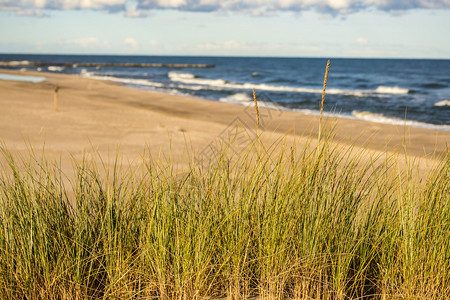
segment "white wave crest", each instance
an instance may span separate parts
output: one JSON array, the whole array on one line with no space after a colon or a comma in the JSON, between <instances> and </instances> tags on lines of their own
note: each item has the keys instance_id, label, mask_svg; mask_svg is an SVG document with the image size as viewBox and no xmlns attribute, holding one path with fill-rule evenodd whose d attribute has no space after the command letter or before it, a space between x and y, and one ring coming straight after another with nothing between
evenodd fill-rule
<instances>
[{"instance_id":1,"label":"white wave crest","mask_svg":"<svg viewBox=\"0 0 450 300\"><path fill-rule=\"evenodd\" d=\"M198 86L204 86L204 89L217 89L215 90L230 89L251 90L253 89L265 91L288 92L308 93L319 94L323 92L322 88L299 87L287 86L279 86L266 84L242 83L229 82L222 79L211 79L201 78L192 74L188 73L169 72L168 77L173 81L195 86L193 89L197 90L202 89ZM327 94L338 94L358 97L373 96L382 97L387 94L405 94L409 93L409 90L404 88L396 87L379 86L376 90L350 90L333 88L326 90ZM189 89L189 86L183 86L183 88Z\"/></svg>"},{"instance_id":2,"label":"white wave crest","mask_svg":"<svg viewBox=\"0 0 450 300\"><path fill-rule=\"evenodd\" d=\"M135 85L149 86L156 87L164 87L164 84L143 79L134 79L120 78L105 76L92 76L93 79L107 80L120 83Z\"/></svg>"},{"instance_id":3,"label":"white wave crest","mask_svg":"<svg viewBox=\"0 0 450 300\"><path fill-rule=\"evenodd\" d=\"M253 98L252 98L251 94L245 93L237 93L230 96L221 98L218 100L221 102L247 106L253 106L254 104ZM281 106L276 104L272 102L267 102L259 100L258 101L258 106L261 107L276 110L288 110Z\"/></svg>"},{"instance_id":4,"label":"white wave crest","mask_svg":"<svg viewBox=\"0 0 450 300\"><path fill-rule=\"evenodd\" d=\"M220 97L219 101L222 102L237 104L252 104L252 100L253 101L249 94L243 93L237 93L230 96L221 98Z\"/></svg>"},{"instance_id":5,"label":"white wave crest","mask_svg":"<svg viewBox=\"0 0 450 300\"><path fill-rule=\"evenodd\" d=\"M7 62L4 64L11 66L16 66L29 65L30 63L29 61L25 60L21 61L13 61Z\"/></svg>"},{"instance_id":6,"label":"white wave crest","mask_svg":"<svg viewBox=\"0 0 450 300\"><path fill-rule=\"evenodd\" d=\"M49 66L47 69L50 71L57 72L61 72L65 69L64 67L54 66Z\"/></svg>"},{"instance_id":7,"label":"white wave crest","mask_svg":"<svg viewBox=\"0 0 450 300\"><path fill-rule=\"evenodd\" d=\"M85 69L82 69L80 73L81 76L92 79L110 81L127 84L133 85L137 85L153 87L164 87L164 84L143 79L136 79L122 78L107 76L98 76L91 72L89 72Z\"/></svg>"},{"instance_id":8,"label":"white wave crest","mask_svg":"<svg viewBox=\"0 0 450 300\"><path fill-rule=\"evenodd\" d=\"M379 86L375 91L376 93L387 94L408 94L409 92L409 90L404 88L401 88L397 86L392 87L386 86Z\"/></svg>"},{"instance_id":9,"label":"white wave crest","mask_svg":"<svg viewBox=\"0 0 450 300\"><path fill-rule=\"evenodd\" d=\"M392 124L395 125L400 125L405 124L405 121L400 119L392 118L386 116L382 114L370 112L368 111L352 111L352 116L353 116L358 119L375 122Z\"/></svg>"},{"instance_id":10,"label":"white wave crest","mask_svg":"<svg viewBox=\"0 0 450 300\"><path fill-rule=\"evenodd\" d=\"M197 85L177 85L176 88L183 89L194 90L198 91L200 90L204 90L206 89L205 86Z\"/></svg>"},{"instance_id":11,"label":"white wave crest","mask_svg":"<svg viewBox=\"0 0 450 300\"><path fill-rule=\"evenodd\" d=\"M447 100L443 100L436 103L433 105L437 107L450 106L450 100L446 99Z\"/></svg>"},{"instance_id":12,"label":"white wave crest","mask_svg":"<svg viewBox=\"0 0 450 300\"><path fill-rule=\"evenodd\" d=\"M200 78L192 74L188 73L168 72L168 76L172 81L185 83L187 84L202 85L218 87L224 87L228 84L226 80L220 79L212 79Z\"/></svg>"},{"instance_id":13,"label":"white wave crest","mask_svg":"<svg viewBox=\"0 0 450 300\"><path fill-rule=\"evenodd\" d=\"M367 121L378 123L388 124L395 125L403 125L422 128L432 129L439 130L450 131L450 125L438 125L421 122L417 121L405 120L398 118L389 117L382 114L365 111L352 111L352 118Z\"/></svg>"},{"instance_id":14,"label":"white wave crest","mask_svg":"<svg viewBox=\"0 0 450 300\"><path fill-rule=\"evenodd\" d=\"M183 73L173 72L169 72L168 75L169 78L175 81L177 81L177 79L182 79L186 80L196 78L196 75L189 73Z\"/></svg>"}]
</instances>

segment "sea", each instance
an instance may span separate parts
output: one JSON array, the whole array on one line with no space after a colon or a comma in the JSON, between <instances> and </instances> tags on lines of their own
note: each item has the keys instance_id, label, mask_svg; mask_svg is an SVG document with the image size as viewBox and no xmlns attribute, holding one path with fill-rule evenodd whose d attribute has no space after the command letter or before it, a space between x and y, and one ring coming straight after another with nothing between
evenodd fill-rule
<instances>
[{"instance_id":1,"label":"sea","mask_svg":"<svg viewBox=\"0 0 450 300\"><path fill-rule=\"evenodd\" d=\"M78 75L83 77L116 82L137 89L198 98L241 105L253 105L253 90L254 88L260 105L277 110L287 110L307 114L319 114L325 71L328 58L233 57L167 56L120 56L98 55L58 55L0 54L0 62L14 62L8 66L2 65L0 69L13 69ZM450 131L450 60L426 59L370 59L330 58L330 67L328 76L324 108L325 112L344 118L399 125L405 125L439 130ZM126 67L120 66L88 67L78 65L84 63L131 64L137 65L148 64L201 64L214 65L210 68L172 67ZM26 65L30 62L45 63L45 66ZM70 64L63 67L59 64Z\"/></svg>"}]
</instances>

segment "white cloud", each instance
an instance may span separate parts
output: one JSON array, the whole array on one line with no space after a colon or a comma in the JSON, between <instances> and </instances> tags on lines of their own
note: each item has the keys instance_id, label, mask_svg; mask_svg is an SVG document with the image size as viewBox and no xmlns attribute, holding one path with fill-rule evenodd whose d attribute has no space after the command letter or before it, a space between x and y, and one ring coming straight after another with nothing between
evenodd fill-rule
<instances>
[{"instance_id":1,"label":"white cloud","mask_svg":"<svg viewBox=\"0 0 450 300\"><path fill-rule=\"evenodd\" d=\"M125 45L133 50L135 50L139 49L139 44L134 38L128 37L129 38L125 38L123 42Z\"/></svg>"},{"instance_id":2,"label":"white cloud","mask_svg":"<svg viewBox=\"0 0 450 300\"><path fill-rule=\"evenodd\" d=\"M12 10L22 15L31 15L28 12L44 10L100 10L110 12L123 12L125 16L132 17L141 17L147 15L147 10L164 9L173 9L177 10L205 12L211 11L220 12L233 12L246 13L252 15L272 15L279 11L290 11L296 13L307 10L315 10L320 13L331 15L343 15L352 13L370 8L374 8L383 11L399 12L414 9L450 9L450 0L239 0L119 0L0 0L0 10Z\"/></svg>"},{"instance_id":3,"label":"white cloud","mask_svg":"<svg viewBox=\"0 0 450 300\"><path fill-rule=\"evenodd\" d=\"M108 41L101 40L97 38L93 37L89 37L87 38L81 38L69 40L64 40L59 42L60 45L79 46L77 47L88 49L110 48L111 48L111 46Z\"/></svg>"},{"instance_id":4,"label":"white cloud","mask_svg":"<svg viewBox=\"0 0 450 300\"><path fill-rule=\"evenodd\" d=\"M387 11L394 10L403 10L423 8L428 9L433 9L450 8L450 1L448 0L389 0L366 0L363 2L367 5L370 5L378 8L378 9Z\"/></svg>"},{"instance_id":5,"label":"white cloud","mask_svg":"<svg viewBox=\"0 0 450 300\"><path fill-rule=\"evenodd\" d=\"M250 48L248 44L247 43L243 43L233 40L229 40L227 41L218 43L214 42L210 42L197 45L197 48L203 50L245 50Z\"/></svg>"},{"instance_id":6,"label":"white cloud","mask_svg":"<svg viewBox=\"0 0 450 300\"><path fill-rule=\"evenodd\" d=\"M155 9L175 9L191 11L231 11L246 12L253 15L255 10L258 11L257 15L261 15L272 14L277 11L287 11L298 12L313 9L321 13L332 14L332 15L352 13L372 7L386 11L416 9L423 8L425 9L450 8L450 0L345 0L245 0L243 1L229 0L138 0L138 8Z\"/></svg>"},{"instance_id":7,"label":"white cloud","mask_svg":"<svg viewBox=\"0 0 450 300\"><path fill-rule=\"evenodd\" d=\"M136 10L135 8L133 9L129 9L124 12L124 16L128 18L144 18L148 16L148 12L141 10Z\"/></svg>"},{"instance_id":8,"label":"white cloud","mask_svg":"<svg viewBox=\"0 0 450 300\"><path fill-rule=\"evenodd\" d=\"M362 46L367 45L369 41L367 40L369 39L362 37L360 37L356 39L355 43Z\"/></svg>"},{"instance_id":9,"label":"white cloud","mask_svg":"<svg viewBox=\"0 0 450 300\"><path fill-rule=\"evenodd\" d=\"M128 0L33 0L0 0L0 10L11 10L16 11L18 15L23 15L23 12L35 10L40 10L44 9L49 10L99 10L113 12L123 11Z\"/></svg>"},{"instance_id":10,"label":"white cloud","mask_svg":"<svg viewBox=\"0 0 450 300\"><path fill-rule=\"evenodd\" d=\"M264 55L272 55L275 53L280 56L287 55L291 56L294 55L305 55L309 53L322 53L323 49L315 45L298 43L279 43L257 42L250 42L231 40L221 42L209 42L195 45L195 51L190 51L194 53L205 53L219 55L234 55L249 54L258 52ZM191 47L187 45L186 49L191 49Z\"/></svg>"},{"instance_id":11,"label":"white cloud","mask_svg":"<svg viewBox=\"0 0 450 300\"><path fill-rule=\"evenodd\" d=\"M148 11L142 10L137 10L137 3L128 1L126 8L124 12L124 16L130 18L143 18L148 16L149 15Z\"/></svg>"},{"instance_id":12,"label":"white cloud","mask_svg":"<svg viewBox=\"0 0 450 300\"><path fill-rule=\"evenodd\" d=\"M75 9L82 9L103 10L112 11L119 10L123 10L124 5L126 4L127 0L48 0L47 2L49 8L58 9L70 10Z\"/></svg>"}]
</instances>

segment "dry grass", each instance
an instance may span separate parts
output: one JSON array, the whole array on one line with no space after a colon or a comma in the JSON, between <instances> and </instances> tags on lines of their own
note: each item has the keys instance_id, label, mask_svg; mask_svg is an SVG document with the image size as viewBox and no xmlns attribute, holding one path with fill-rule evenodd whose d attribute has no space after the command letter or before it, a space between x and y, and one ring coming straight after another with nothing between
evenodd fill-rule
<instances>
[{"instance_id":1,"label":"dry grass","mask_svg":"<svg viewBox=\"0 0 450 300\"><path fill-rule=\"evenodd\" d=\"M323 139L320 147L299 149L292 145L279 152L280 145L250 146L239 158L225 148L206 169L193 165L182 176L175 174L171 161L145 163L145 168L124 169L117 163L110 169L101 170L87 159L74 167L77 175L71 186L66 186L58 166L32 156L18 161L5 149L1 151L6 162L0 180L0 297L6 299L41 298L56 299L117 298L202 299L211 297L246 298L257 295L264 299L295 298L299 299L398 298L443 298L450 293L450 193L449 189L450 167L449 156L441 157L426 177L419 180L409 161L402 166L396 156L374 157L369 153L350 149L344 153L328 139Z\"/></svg>"}]
</instances>

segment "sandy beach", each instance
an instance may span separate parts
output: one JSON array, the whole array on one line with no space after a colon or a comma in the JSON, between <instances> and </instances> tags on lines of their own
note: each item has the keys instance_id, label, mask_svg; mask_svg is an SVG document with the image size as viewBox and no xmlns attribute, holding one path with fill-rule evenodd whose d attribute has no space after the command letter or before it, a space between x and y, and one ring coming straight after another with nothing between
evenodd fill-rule
<instances>
[{"instance_id":1,"label":"sandy beach","mask_svg":"<svg viewBox=\"0 0 450 300\"><path fill-rule=\"evenodd\" d=\"M0 80L0 150L7 149L15 159L12 169L5 165L5 153L0 154L2 242L0 254L5 270L0 299L22 299L21 292L32 298L124 298L140 294L143 298L192 299L259 298L280 299L292 294L294 299L335 297L349 281L362 296L351 290L347 299L386 294L388 298L409 298L440 298L448 293L448 213L448 158L437 160L446 150L450 132L387 125L344 119L329 119L328 124L335 124L335 138L322 140L337 142L317 145L319 117L284 111L260 109L260 129L255 125L255 108L138 90L112 83L69 75L23 72L30 76L45 76L47 80L40 82ZM218 156L214 147L235 137L226 155ZM333 284L337 277L345 280L336 289ZM256 151L238 152L251 144ZM55 112L54 99L56 87L58 106ZM84 157L86 163L83 168L77 168ZM286 150L284 157L277 154L278 150ZM405 282L405 273L414 275Z\"/></svg>"},{"instance_id":2,"label":"sandy beach","mask_svg":"<svg viewBox=\"0 0 450 300\"><path fill-rule=\"evenodd\" d=\"M245 128L250 132L254 132L255 126L254 108L134 89L110 82L83 78L79 76L44 73L22 72L1 70L2 73L36 76L44 76L46 80L38 83L7 80L0 80L0 140L10 152L24 154L28 153L30 147L39 152L45 149L45 157L61 161L64 170L69 171L74 160L81 159L84 153L96 153L105 158L112 158L120 151L125 164L140 160L146 146L150 149L153 158L170 155L182 160L187 148L195 154L205 152L215 140L224 138L230 130L237 126ZM343 119L339 119L336 126L336 140L347 145L363 146L373 150L386 151L398 151L406 141L407 151L410 155L420 157L430 157L447 152L446 144L450 141L450 132ZM307 136L317 136L319 117L286 111L268 110L260 107L261 126L260 131L273 140L283 136L289 139L306 140ZM54 93L57 85L58 110L54 112Z\"/></svg>"}]
</instances>

